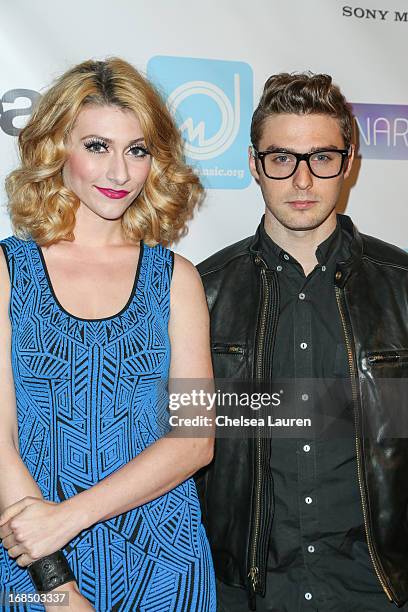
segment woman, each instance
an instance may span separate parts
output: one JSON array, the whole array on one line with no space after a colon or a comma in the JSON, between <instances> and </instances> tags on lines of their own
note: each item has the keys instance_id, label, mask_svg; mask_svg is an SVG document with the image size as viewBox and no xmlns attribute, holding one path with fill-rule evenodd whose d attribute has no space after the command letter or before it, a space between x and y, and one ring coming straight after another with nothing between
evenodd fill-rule
<instances>
[{"instance_id":1,"label":"woman","mask_svg":"<svg viewBox=\"0 0 408 612\"><path fill-rule=\"evenodd\" d=\"M185 226L203 193L197 177L183 162L181 138L165 106L151 85L132 66L117 58L103 62L86 61L65 73L43 97L19 139L21 166L7 178L10 212L16 235L1 242L4 255L0 267L0 358L3 400L0 406L0 488L0 584L10 598L15 592L34 593L27 566L38 590L57 583L54 591L69 591L71 610L145 610L205 612L215 610L213 568L192 474L212 460L213 438L186 438L169 435L167 379L208 379L212 378L207 310L201 282L192 264L164 247L184 233ZM58 580L50 583L39 559L46 557ZM64 558L50 555L61 548L70 566L64 566ZM34 603L28 609L41 610L43 605Z\"/></svg>"}]
</instances>

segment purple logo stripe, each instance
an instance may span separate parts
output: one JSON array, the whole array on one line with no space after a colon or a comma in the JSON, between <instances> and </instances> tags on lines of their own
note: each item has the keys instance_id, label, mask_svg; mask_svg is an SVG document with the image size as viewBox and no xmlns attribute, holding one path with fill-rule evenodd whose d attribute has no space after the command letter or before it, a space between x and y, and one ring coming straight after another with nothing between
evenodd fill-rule
<instances>
[{"instance_id":1,"label":"purple logo stripe","mask_svg":"<svg viewBox=\"0 0 408 612\"><path fill-rule=\"evenodd\" d=\"M352 105L359 136L360 153L363 158L404 160L408 158L408 105L367 104L356 103Z\"/></svg>"}]
</instances>

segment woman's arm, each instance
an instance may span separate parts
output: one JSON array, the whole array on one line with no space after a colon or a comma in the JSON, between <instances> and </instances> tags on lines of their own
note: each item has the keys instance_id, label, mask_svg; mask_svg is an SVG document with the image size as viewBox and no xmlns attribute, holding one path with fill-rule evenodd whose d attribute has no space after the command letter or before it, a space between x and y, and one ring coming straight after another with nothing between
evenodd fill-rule
<instances>
[{"instance_id":1,"label":"woman's arm","mask_svg":"<svg viewBox=\"0 0 408 612\"><path fill-rule=\"evenodd\" d=\"M0 249L0 376L2 397L0 401L0 475L0 513L7 507L28 495L37 498L42 498L41 491L19 456L18 443L18 434L14 383L11 364L11 327L8 312L10 296L10 284L7 266L2 250Z\"/></svg>"},{"instance_id":2,"label":"woman's arm","mask_svg":"<svg viewBox=\"0 0 408 612\"><path fill-rule=\"evenodd\" d=\"M8 312L10 297L10 281L6 262L1 247L0 250L0 382L1 386L0 415L0 513L10 506L27 497L38 501L43 499L41 491L20 456L19 451L17 415L13 376L11 362L11 326ZM88 601L80 595L76 582L68 582L52 592L67 591L70 596L70 609L80 609L93 610ZM7 547L7 538L10 538L11 532L7 526L0 532L0 537L4 539Z\"/></svg>"},{"instance_id":3,"label":"woman's arm","mask_svg":"<svg viewBox=\"0 0 408 612\"><path fill-rule=\"evenodd\" d=\"M63 546L81 531L97 522L108 519L152 500L167 492L194 474L197 470L210 462L213 454L213 437L211 432L208 436L199 438L166 436L152 444L124 466L97 484L59 504L38 501L29 497L7 509L0 518L0 526L9 523L21 542L9 551L12 556L19 557L20 564L29 564L31 560L51 553ZM169 328L171 347L170 379L212 379L212 371L209 336L209 315L200 277L192 264L180 256L176 256L171 289L171 302Z\"/></svg>"}]
</instances>

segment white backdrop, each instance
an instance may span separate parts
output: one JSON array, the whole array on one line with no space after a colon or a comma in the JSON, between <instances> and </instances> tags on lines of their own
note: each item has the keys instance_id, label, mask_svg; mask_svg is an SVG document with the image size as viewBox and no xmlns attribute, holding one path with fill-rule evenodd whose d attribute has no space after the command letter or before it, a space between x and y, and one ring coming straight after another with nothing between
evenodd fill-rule
<instances>
[{"instance_id":1,"label":"white backdrop","mask_svg":"<svg viewBox=\"0 0 408 612\"><path fill-rule=\"evenodd\" d=\"M15 134L26 122L32 97L46 88L55 77L72 65L88 58L122 57L156 80L164 93L169 94L179 87L183 94L177 115L191 153L191 161L205 173L211 167L221 174L219 178L205 178L209 187L206 202L191 224L189 234L175 248L196 263L220 248L254 232L263 209L261 197L257 186L244 171L249 134L249 118L262 90L263 83L270 74L281 71L309 70L330 73L356 108L360 129L361 161L349 186L349 194L342 204L361 230L408 249L408 207L406 188L408 169L408 78L405 68L408 48L408 6L404 0L294 0L287 2L268 0L208 0L200 3L189 0L73 0L57 3L53 0L14 0L0 2L0 181L3 186L5 175L16 165ZM3 206L0 218L0 238L8 235L11 229L4 208L6 199L3 188L0 193Z\"/></svg>"}]
</instances>

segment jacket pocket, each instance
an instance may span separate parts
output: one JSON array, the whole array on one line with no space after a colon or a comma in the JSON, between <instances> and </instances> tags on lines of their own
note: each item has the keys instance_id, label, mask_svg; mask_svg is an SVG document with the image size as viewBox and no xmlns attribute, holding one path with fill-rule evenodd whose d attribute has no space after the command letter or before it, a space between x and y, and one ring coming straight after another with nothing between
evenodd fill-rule
<instances>
[{"instance_id":1,"label":"jacket pocket","mask_svg":"<svg viewBox=\"0 0 408 612\"><path fill-rule=\"evenodd\" d=\"M247 351L246 346L242 344L213 342L211 347L212 351L212 358L215 378L220 379L246 379L248 375L247 370Z\"/></svg>"},{"instance_id":2,"label":"jacket pocket","mask_svg":"<svg viewBox=\"0 0 408 612\"><path fill-rule=\"evenodd\" d=\"M403 439L406 445L408 438L408 412L407 408L408 380L408 348L368 352L365 358L366 366L366 375L362 380L361 388L363 399L363 410L361 415L363 431L367 437L371 436L376 441L388 438Z\"/></svg>"}]
</instances>

